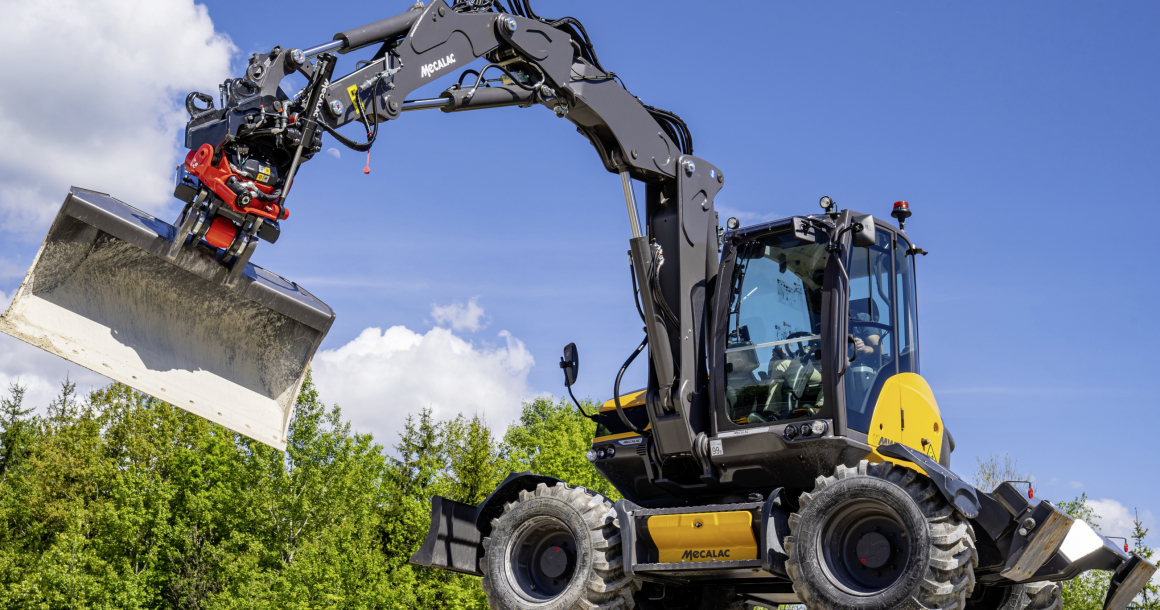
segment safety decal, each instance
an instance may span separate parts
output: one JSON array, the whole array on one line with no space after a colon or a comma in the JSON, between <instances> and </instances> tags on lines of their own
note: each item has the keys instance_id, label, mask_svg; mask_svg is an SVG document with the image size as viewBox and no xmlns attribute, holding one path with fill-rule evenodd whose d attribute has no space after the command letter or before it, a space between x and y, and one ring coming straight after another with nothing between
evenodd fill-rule
<instances>
[{"instance_id":1,"label":"safety decal","mask_svg":"<svg viewBox=\"0 0 1160 610\"><path fill-rule=\"evenodd\" d=\"M353 84L346 88L351 101L351 106L354 110L357 115L359 113L358 108L358 103L356 102L356 98L359 88L358 84Z\"/></svg>"}]
</instances>

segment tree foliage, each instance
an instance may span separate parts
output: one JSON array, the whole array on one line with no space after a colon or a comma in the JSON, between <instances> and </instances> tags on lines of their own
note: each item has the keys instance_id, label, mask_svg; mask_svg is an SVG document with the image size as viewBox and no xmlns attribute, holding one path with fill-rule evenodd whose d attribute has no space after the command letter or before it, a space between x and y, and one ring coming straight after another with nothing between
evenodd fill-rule
<instances>
[{"instance_id":1,"label":"tree foliage","mask_svg":"<svg viewBox=\"0 0 1160 610\"><path fill-rule=\"evenodd\" d=\"M409 418L392 451L352 429L337 406L325 406L308 378L299 397L285 452L274 450L117 383L80 398L69 381L39 417L23 402L24 388L14 384L0 403L0 609L104 608L269 609L487 608L477 578L407 564L429 529L430 497L437 494L474 505L483 500L511 470L534 470L612 493L584 457L595 426L564 404L541 398L525 404L523 417L498 440L484 417L462 415L440 422L426 409Z\"/></svg>"}]
</instances>

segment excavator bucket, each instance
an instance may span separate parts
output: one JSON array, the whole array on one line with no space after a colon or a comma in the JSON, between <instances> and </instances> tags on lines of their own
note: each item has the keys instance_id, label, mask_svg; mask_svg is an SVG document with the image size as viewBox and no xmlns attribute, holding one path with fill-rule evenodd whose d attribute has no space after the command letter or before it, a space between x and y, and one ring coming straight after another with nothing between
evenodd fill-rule
<instances>
[{"instance_id":1,"label":"excavator bucket","mask_svg":"<svg viewBox=\"0 0 1160 610\"><path fill-rule=\"evenodd\" d=\"M247 262L234 273L208 253L173 242L178 229L105 194L73 187L7 312L0 316L1 331L277 449L284 449L291 415L309 364L335 317L328 306L297 285Z\"/></svg>"}]
</instances>

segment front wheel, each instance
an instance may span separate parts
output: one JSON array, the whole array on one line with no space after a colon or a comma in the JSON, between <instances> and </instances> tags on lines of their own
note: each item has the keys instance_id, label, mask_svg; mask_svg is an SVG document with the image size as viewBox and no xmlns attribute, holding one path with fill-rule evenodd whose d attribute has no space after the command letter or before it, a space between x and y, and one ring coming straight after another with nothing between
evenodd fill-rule
<instances>
[{"instance_id":1,"label":"front wheel","mask_svg":"<svg viewBox=\"0 0 1160 610\"><path fill-rule=\"evenodd\" d=\"M633 594L639 585L623 573L619 527L613 507L604 497L579 487L569 487L562 482L550 487L542 483L534 490L520 492L518 499L505 505L503 514L492 521L492 532L482 541L486 553L479 563L483 576L482 584L491 610L587 610L596 606L609 610L630 610L634 607Z\"/></svg>"},{"instance_id":2,"label":"front wheel","mask_svg":"<svg viewBox=\"0 0 1160 610\"><path fill-rule=\"evenodd\" d=\"M800 509L789 517L790 535L786 538L787 568L795 591L810 610L886 610L898 608L937 610L965 610L966 597L976 585L973 570L977 562L973 528L954 511L929 479L908 468L895 467L889 462L871 464L863 460L854 469L839 464L834 477L818 477L814 491L799 496Z\"/></svg>"}]
</instances>

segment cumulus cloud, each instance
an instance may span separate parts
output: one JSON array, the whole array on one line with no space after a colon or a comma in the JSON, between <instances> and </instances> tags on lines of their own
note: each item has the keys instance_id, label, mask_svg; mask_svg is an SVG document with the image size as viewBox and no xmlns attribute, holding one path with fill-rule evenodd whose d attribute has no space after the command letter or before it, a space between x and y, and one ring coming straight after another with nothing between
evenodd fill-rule
<instances>
[{"instance_id":1,"label":"cumulus cloud","mask_svg":"<svg viewBox=\"0 0 1160 610\"><path fill-rule=\"evenodd\" d=\"M70 184L107 192L141 209L162 215L172 210L172 172L184 152L181 134L187 117L183 105L186 94L195 90L216 94L218 84L230 75L230 61L236 49L227 37L216 32L205 6L186 0L10 0L0 3L0 36L8 49L34 49L0 65L0 142L0 229L28 240L40 238L58 209Z\"/></svg>"},{"instance_id":2,"label":"cumulus cloud","mask_svg":"<svg viewBox=\"0 0 1160 610\"><path fill-rule=\"evenodd\" d=\"M35 408L42 413L52 399L59 394L61 382L67 378L76 383L77 391L81 395L110 383L110 379L4 334L0 334L0 396L7 396L9 389L13 383L26 387L25 406ZM0 292L0 297L11 297Z\"/></svg>"},{"instance_id":3,"label":"cumulus cloud","mask_svg":"<svg viewBox=\"0 0 1160 610\"><path fill-rule=\"evenodd\" d=\"M1104 498L1105 499L1087 499L1086 504L1098 517L1095 524L1104 535L1111 536L1130 537L1133 530L1135 512L1116 500ZM1146 527L1153 523L1154 519L1151 511L1140 511L1139 517Z\"/></svg>"},{"instance_id":4,"label":"cumulus cloud","mask_svg":"<svg viewBox=\"0 0 1160 610\"><path fill-rule=\"evenodd\" d=\"M485 312L477 303L478 297L472 297L466 305L457 302L446 306L432 305L431 314L437 325L449 326L454 330L466 330L474 332L479 330L486 326L486 322L481 321Z\"/></svg>"},{"instance_id":5,"label":"cumulus cloud","mask_svg":"<svg viewBox=\"0 0 1160 610\"><path fill-rule=\"evenodd\" d=\"M109 379L7 335L0 334L0 396L7 397L12 384L18 384L26 389L24 406L43 410L59 392L61 382L67 378L76 383L78 393L82 394L110 383ZM0 312L6 311L16 293L0 292Z\"/></svg>"},{"instance_id":6,"label":"cumulus cloud","mask_svg":"<svg viewBox=\"0 0 1160 610\"><path fill-rule=\"evenodd\" d=\"M351 342L337 349L320 351L315 357L312 366L317 386L325 402L339 404L358 430L373 432L378 440L388 446L394 444L407 416L429 407L438 418L452 417L461 412L470 415L481 414L493 425L501 428L518 417L522 401L534 395L526 380L535 361L523 343L506 331L498 332L499 345L475 344L456 335L448 328L434 327L423 335L400 325L386 329L368 328Z\"/></svg>"}]
</instances>

